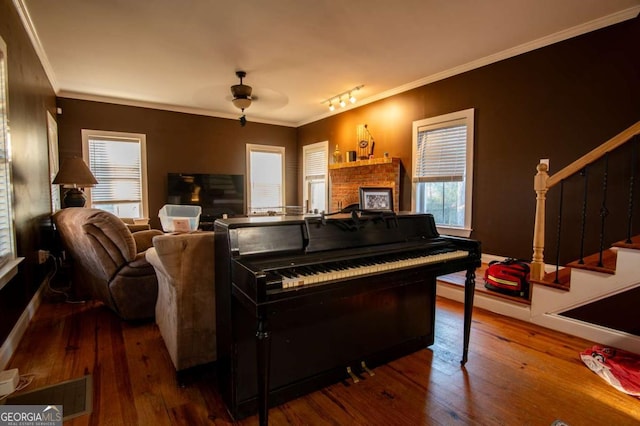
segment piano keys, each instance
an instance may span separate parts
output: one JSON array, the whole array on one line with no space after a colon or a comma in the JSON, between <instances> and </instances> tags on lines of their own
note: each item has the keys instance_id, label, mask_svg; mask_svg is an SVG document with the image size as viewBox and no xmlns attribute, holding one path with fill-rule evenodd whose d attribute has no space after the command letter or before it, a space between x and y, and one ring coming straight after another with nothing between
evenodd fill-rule
<instances>
[{"instance_id":1,"label":"piano keys","mask_svg":"<svg viewBox=\"0 0 640 426\"><path fill-rule=\"evenodd\" d=\"M368 274L379 273L444 261L450 259L465 258L469 256L469 252L465 250L448 249L427 254L421 251L407 254L395 254L377 257L372 260L371 258L335 261L316 265L312 264L269 271L270 279L267 279L267 289L279 288L286 289L307 285L322 284L330 281L350 278Z\"/></svg>"},{"instance_id":2,"label":"piano keys","mask_svg":"<svg viewBox=\"0 0 640 426\"><path fill-rule=\"evenodd\" d=\"M218 345L218 377L222 395L231 415L237 419L259 412L261 425L267 423L268 407L349 377L347 370L352 374L364 373L375 366L431 345L434 338L436 276L466 270L464 337L462 363L466 363L473 298L474 271L480 264L480 243L474 240L438 235L432 215L361 212L348 215L310 216L256 217L216 221L216 297Z\"/></svg>"}]
</instances>

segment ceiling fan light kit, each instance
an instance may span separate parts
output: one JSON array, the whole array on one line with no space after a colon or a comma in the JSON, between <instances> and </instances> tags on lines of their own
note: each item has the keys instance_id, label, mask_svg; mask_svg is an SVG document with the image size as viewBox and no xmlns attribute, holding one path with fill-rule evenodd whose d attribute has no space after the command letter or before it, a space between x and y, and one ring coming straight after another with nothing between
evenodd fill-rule
<instances>
[{"instance_id":1,"label":"ceiling fan light kit","mask_svg":"<svg viewBox=\"0 0 640 426\"><path fill-rule=\"evenodd\" d=\"M243 114L240 118L240 123L243 128L246 125L247 121L243 111L250 106L252 102L252 87L247 85L243 84L243 80L246 76L246 71L236 71L236 76L240 79L240 83L235 85L231 86L230 90L233 97L232 102L234 106L241 110Z\"/></svg>"}]
</instances>

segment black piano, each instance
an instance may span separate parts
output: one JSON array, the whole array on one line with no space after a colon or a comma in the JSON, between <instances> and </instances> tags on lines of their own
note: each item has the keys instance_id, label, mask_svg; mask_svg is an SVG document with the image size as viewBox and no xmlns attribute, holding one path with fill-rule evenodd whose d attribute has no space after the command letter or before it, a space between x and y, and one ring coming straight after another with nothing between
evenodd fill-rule
<instances>
[{"instance_id":1,"label":"black piano","mask_svg":"<svg viewBox=\"0 0 640 426\"><path fill-rule=\"evenodd\" d=\"M466 270L464 335L462 364L466 363L476 267L480 267L480 243L470 239L438 235L432 215L426 214L355 211L348 214L325 216L276 216L227 219L215 221L216 295L218 378L223 399L232 417L239 419L259 412L260 424L268 424L268 406L274 406L330 384L371 374L374 367L431 345L434 339L436 276Z\"/></svg>"}]
</instances>

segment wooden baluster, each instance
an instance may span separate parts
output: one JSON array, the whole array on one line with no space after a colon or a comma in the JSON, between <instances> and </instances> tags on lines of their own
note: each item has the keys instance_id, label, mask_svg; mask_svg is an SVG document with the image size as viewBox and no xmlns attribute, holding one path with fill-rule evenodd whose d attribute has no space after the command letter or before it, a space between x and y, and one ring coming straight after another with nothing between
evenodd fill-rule
<instances>
[{"instance_id":1,"label":"wooden baluster","mask_svg":"<svg viewBox=\"0 0 640 426\"><path fill-rule=\"evenodd\" d=\"M533 241L533 254L531 266L531 278L541 280L544 276L544 255L545 221L545 209L547 188L548 172L548 165L541 163L537 165L537 173L534 178L534 189L536 193L536 206Z\"/></svg>"}]
</instances>

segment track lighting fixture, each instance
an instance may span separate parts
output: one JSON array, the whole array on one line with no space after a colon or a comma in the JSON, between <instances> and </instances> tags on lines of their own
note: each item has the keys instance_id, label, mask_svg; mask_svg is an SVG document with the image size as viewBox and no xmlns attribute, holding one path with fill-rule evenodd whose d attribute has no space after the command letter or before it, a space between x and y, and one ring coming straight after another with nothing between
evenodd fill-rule
<instances>
[{"instance_id":1,"label":"track lighting fixture","mask_svg":"<svg viewBox=\"0 0 640 426\"><path fill-rule=\"evenodd\" d=\"M354 104L357 100L353 93L359 90L364 87L364 85L360 85L351 89L331 97L321 102L322 103L328 103L328 108L332 113L335 109L334 101L343 108L346 107L346 103L345 99L348 99L350 103Z\"/></svg>"}]
</instances>

